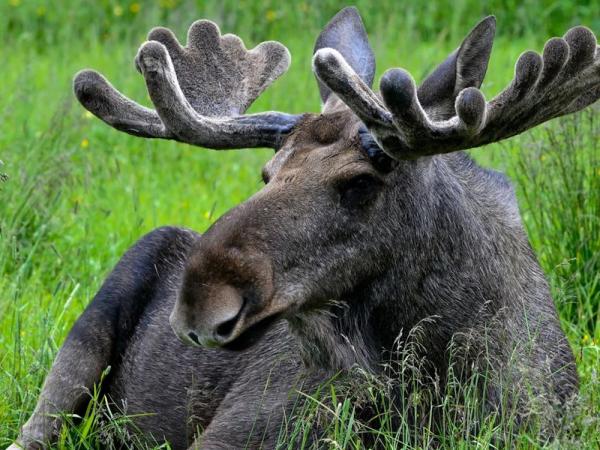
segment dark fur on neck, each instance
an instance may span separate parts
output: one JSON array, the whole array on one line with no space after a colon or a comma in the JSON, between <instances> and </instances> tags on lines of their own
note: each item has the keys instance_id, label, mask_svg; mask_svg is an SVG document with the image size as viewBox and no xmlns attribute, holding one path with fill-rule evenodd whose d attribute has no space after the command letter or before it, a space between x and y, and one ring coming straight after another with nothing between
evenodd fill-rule
<instances>
[{"instance_id":1,"label":"dark fur on neck","mask_svg":"<svg viewBox=\"0 0 600 450\"><path fill-rule=\"evenodd\" d=\"M292 332L298 339L301 355L305 364L309 368L325 368L333 372L344 370L357 366L367 370L374 370L378 361L376 343L367 326L369 313L365 308L347 303L331 301L324 308L300 312L288 320Z\"/></svg>"}]
</instances>

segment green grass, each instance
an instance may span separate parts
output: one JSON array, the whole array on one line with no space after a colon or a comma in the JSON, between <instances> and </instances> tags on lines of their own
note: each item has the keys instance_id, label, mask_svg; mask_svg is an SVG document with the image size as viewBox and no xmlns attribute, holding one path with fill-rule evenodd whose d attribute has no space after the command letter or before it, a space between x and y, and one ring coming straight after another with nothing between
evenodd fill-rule
<instances>
[{"instance_id":1,"label":"green grass","mask_svg":"<svg viewBox=\"0 0 600 450\"><path fill-rule=\"evenodd\" d=\"M11 1L0 4L2 79L0 86L0 246L0 447L9 444L35 404L41 383L65 335L123 252L142 234L162 224L182 225L203 231L220 215L261 188L260 168L272 153L267 150L222 152L207 151L169 142L137 139L118 132L84 113L71 94L71 77L84 66L98 68L125 93L149 105L142 80L132 66L133 56L151 25L168 25L182 38L193 18L214 18L225 32L239 33L250 47L265 39L281 40L294 56L291 70L261 97L251 110L275 109L290 112L319 111L319 100L309 63L317 31L342 4L332 0L321 2L182 2L166 0L157 3L101 1L74 7L71 3ZM549 279L564 328L576 354L581 381L581 398L558 437L560 445L573 448L593 447L600 437L600 379L600 222L600 119L597 111L550 123L533 133L472 152L483 164L505 171L515 182L523 218L534 248ZM546 39L580 22L600 33L600 19L593 2L499 1L378 2L378 8L357 0L376 51L379 75L388 67L403 66L419 79L457 45L461 38L480 17L491 12L498 16L498 36L484 88L489 98L510 81L514 63L522 49L540 49ZM356 416L359 402L342 396L334 387L324 393L329 402L305 412L331 424L326 441L333 448L355 448L364 426ZM475 436L466 436L448 420L448 435L436 437L448 448L472 448L491 444L506 424L490 422ZM64 436L62 448L93 448L103 428L98 423L100 399L77 430ZM380 380L364 379L372 394L385 412L385 391ZM407 429L383 424L380 433L392 446ZM522 448L536 448L540 445L534 430L512 443ZM427 433L410 442L414 448L427 446ZM118 429L122 417L104 425Z\"/></svg>"}]
</instances>

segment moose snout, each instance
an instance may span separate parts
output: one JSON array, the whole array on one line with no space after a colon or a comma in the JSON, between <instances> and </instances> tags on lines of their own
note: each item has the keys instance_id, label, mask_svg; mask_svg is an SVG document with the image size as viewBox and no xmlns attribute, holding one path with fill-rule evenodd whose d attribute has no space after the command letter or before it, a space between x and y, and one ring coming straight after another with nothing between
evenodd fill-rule
<instances>
[{"instance_id":1,"label":"moose snout","mask_svg":"<svg viewBox=\"0 0 600 450\"><path fill-rule=\"evenodd\" d=\"M250 345L260 334L265 319L274 315L273 300L275 296L272 243L265 242L261 226L262 222L252 214L257 209L248 207L246 202L224 215L207 230L188 257L174 307L170 319L171 326L179 338L186 343L208 347L226 347L232 349L241 349Z\"/></svg>"},{"instance_id":2,"label":"moose snout","mask_svg":"<svg viewBox=\"0 0 600 450\"><path fill-rule=\"evenodd\" d=\"M236 336L243 325L246 314L247 297L242 290L228 285L221 285L210 287L206 286L201 293L197 293L190 298L190 293L181 293L170 316L170 324L173 330L180 340L187 344L209 347L221 346L226 344ZM210 300L210 307L206 307L208 300Z\"/></svg>"}]
</instances>

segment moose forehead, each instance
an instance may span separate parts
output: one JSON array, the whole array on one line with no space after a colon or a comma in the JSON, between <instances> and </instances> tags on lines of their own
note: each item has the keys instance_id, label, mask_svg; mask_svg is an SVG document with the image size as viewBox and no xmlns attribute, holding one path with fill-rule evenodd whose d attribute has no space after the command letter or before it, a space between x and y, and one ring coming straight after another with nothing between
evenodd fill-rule
<instances>
[{"instance_id":1,"label":"moose forehead","mask_svg":"<svg viewBox=\"0 0 600 450\"><path fill-rule=\"evenodd\" d=\"M361 127L361 122L348 108L329 113L319 114L307 114L295 128L294 132L287 138L283 146L263 168L263 177L270 179L282 170L287 171L296 171L302 168L316 167L324 170L343 167L354 161L359 162L367 160L361 149L358 132Z\"/></svg>"}]
</instances>

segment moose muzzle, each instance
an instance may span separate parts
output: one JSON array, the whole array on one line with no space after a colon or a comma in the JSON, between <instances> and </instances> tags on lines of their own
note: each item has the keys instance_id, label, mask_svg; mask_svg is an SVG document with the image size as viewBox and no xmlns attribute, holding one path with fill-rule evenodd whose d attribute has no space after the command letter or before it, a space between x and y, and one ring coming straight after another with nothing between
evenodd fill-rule
<instances>
[{"instance_id":1,"label":"moose muzzle","mask_svg":"<svg viewBox=\"0 0 600 450\"><path fill-rule=\"evenodd\" d=\"M240 224L234 209L212 226L202 238L188 260L175 306L170 317L171 326L179 338L186 343L208 347L224 347L232 349L241 349L252 345L266 330L271 322L276 319L281 309L275 305L274 296L272 263L264 248L259 250L262 241L241 230L249 230Z\"/></svg>"}]
</instances>

